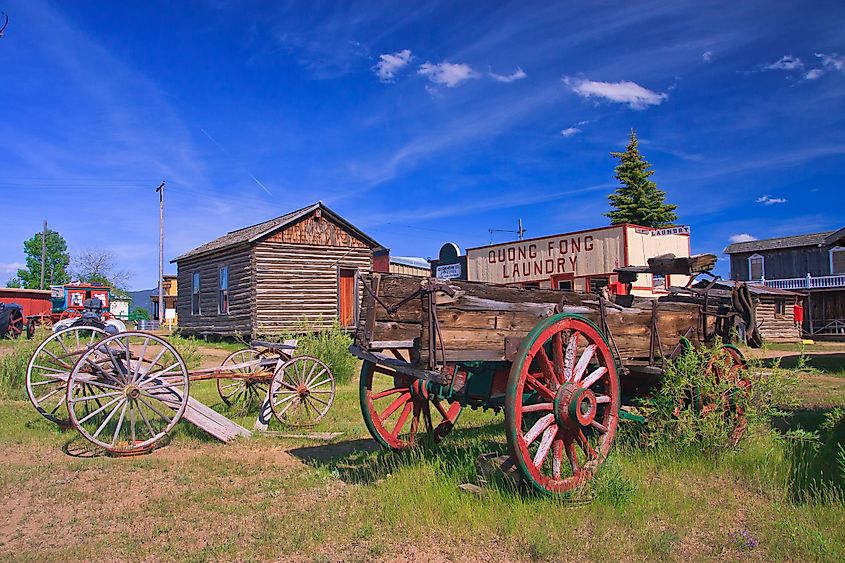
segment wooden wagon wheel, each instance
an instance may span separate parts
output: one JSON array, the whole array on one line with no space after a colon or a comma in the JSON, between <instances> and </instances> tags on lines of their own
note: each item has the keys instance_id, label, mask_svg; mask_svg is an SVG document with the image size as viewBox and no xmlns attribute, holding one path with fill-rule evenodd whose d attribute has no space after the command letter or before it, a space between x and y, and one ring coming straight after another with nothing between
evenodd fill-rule
<instances>
[{"instance_id":1,"label":"wooden wagon wheel","mask_svg":"<svg viewBox=\"0 0 845 563\"><path fill-rule=\"evenodd\" d=\"M327 413L333 402L335 394L335 380L330 368L323 362L314 356L295 356L277 367L270 385L270 404L273 414L280 423L291 426L311 426L320 421Z\"/></svg>"},{"instance_id":2,"label":"wooden wagon wheel","mask_svg":"<svg viewBox=\"0 0 845 563\"><path fill-rule=\"evenodd\" d=\"M151 450L177 423L186 409L189 396L189 379L187 367L175 348L162 338L148 333L131 331L110 336L97 343L82 355L73 367L67 389L67 403L71 423L87 440L113 454L131 454Z\"/></svg>"},{"instance_id":3,"label":"wooden wagon wheel","mask_svg":"<svg viewBox=\"0 0 845 563\"><path fill-rule=\"evenodd\" d=\"M219 395L225 404L230 407L238 406L245 409L254 404L259 404L265 400L269 389L269 377L260 379L250 378L249 375L265 369L257 361L266 356L261 351L251 348L236 351L227 356L220 365L221 368L254 362L250 365L230 370L237 376L230 378L221 378L216 380L216 384Z\"/></svg>"},{"instance_id":4,"label":"wooden wagon wheel","mask_svg":"<svg viewBox=\"0 0 845 563\"><path fill-rule=\"evenodd\" d=\"M26 386L28 397L39 413L49 420L65 427L70 427L66 406L66 387L73 367L80 355L100 339L106 336L105 332L95 327L72 327L51 335L38 346L29 361L26 374Z\"/></svg>"},{"instance_id":5,"label":"wooden wagon wheel","mask_svg":"<svg viewBox=\"0 0 845 563\"><path fill-rule=\"evenodd\" d=\"M592 477L609 452L617 427L621 393L614 358L606 341L595 324L582 316L559 314L544 320L525 337L512 365L505 400L505 423L510 454L523 478L543 493L566 493Z\"/></svg>"},{"instance_id":6,"label":"wooden wagon wheel","mask_svg":"<svg viewBox=\"0 0 845 563\"><path fill-rule=\"evenodd\" d=\"M359 397L364 421L373 438L383 447L397 451L415 444L417 440L421 419L431 440L436 443L440 442L452 429L462 409L461 403L456 402L448 403L436 397L430 396L425 387L425 382L397 372L388 367L365 360L362 365L359 390Z\"/></svg>"},{"instance_id":7,"label":"wooden wagon wheel","mask_svg":"<svg viewBox=\"0 0 845 563\"><path fill-rule=\"evenodd\" d=\"M22 311L18 309L11 309L9 319L9 325L7 334L12 338L19 338L25 329L24 317Z\"/></svg>"},{"instance_id":8,"label":"wooden wagon wheel","mask_svg":"<svg viewBox=\"0 0 845 563\"><path fill-rule=\"evenodd\" d=\"M718 395L706 395L697 397L697 405L701 414L707 414L723 405L729 423L733 426L729 442L732 447L737 445L744 434L747 427L747 420L744 410L744 403L748 400L751 390L751 381L747 373L747 364L740 350L732 345L723 345L716 350L704 368L706 376L714 378L720 389L725 390Z\"/></svg>"}]
</instances>

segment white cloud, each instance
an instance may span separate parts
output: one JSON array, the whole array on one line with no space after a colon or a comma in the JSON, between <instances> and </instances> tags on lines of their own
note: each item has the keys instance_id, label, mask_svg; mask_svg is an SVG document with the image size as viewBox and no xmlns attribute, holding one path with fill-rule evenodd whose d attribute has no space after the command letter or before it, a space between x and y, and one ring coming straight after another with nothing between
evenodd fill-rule
<instances>
[{"instance_id":1,"label":"white cloud","mask_svg":"<svg viewBox=\"0 0 845 563\"><path fill-rule=\"evenodd\" d=\"M581 129L577 127L569 127L561 131L561 135L565 137L571 137L576 135L582 132L582 129Z\"/></svg>"},{"instance_id":2,"label":"white cloud","mask_svg":"<svg viewBox=\"0 0 845 563\"><path fill-rule=\"evenodd\" d=\"M496 81L505 83L509 83L526 78L527 74L519 66L512 74L508 75L502 75L491 72L488 74Z\"/></svg>"},{"instance_id":3,"label":"white cloud","mask_svg":"<svg viewBox=\"0 0 845 563\"><path fill-rule=\"evenodd\" d=\"M738 233L740 234L735 234L729 237L729 243L735 243L748 242L757 240L757 238L747 233Z\"/></svg>"},{"instance_id":4,"label":"white cloud","mask_svg":"<svg viewBox=\"0 0 845 563\"><path fill-rule=\"evenodd\" d=\"M702 59L704 63L709 63L713 61L714 59L714 53L711 51L707 51L702 54Z\"/></svg>"},{"instance_id":5,"label":"white cloud","mask_svg":"<svg viewBox=\"0 0 845 563\"><path fill-rule=\"evenodd\" d=\"M11 263L0 263L0 276L2 276L2 279L0 279L0 283L5 283L7 277L14 277L19 269L23 269L25 266L25 264L17 262L13 262Z\"/></svg>"},{"instance_id":6,"label":"white cloud","mask_svg":"<svg viewBox=\"0 0 845 563\"><path fill-rule=\"evenodd\" d=\"M821 69L811 69L804 75L803 79L811 81L820 78L825 72Z\"/></svg>"},{"instance_id":7,"label":"white cloud","mask_svg":"<svg viewBox=\"0 0 845 563\"><path fill-rule=\"evenodd\" d=\"M784 55L781 59L764 67L765 70L795 70L803 68L804 64L800 58L789 55Z\"/></svg>"},{"instance_id":8,"label":"white cloud","mask_svg":"<svg viewBox=\"0 0 845 563\"><path fill-rule=\"evenodd\" d=\"M764 195L755 201L764 205L770 205L786 203L788 199L782 198L773 198L768 195Z\"/></svg>"},{"instance_id":9,"label":"white cloud","mask_svg":"<svg viewBox=\"0 0 845 563\"><path fill-rule=\"evenodd\" d=\"M622 81L613 83L594 81L566 76L561 80L575 93L585 98L599 97L613 102L626 104L632 109L639 110L654 105L659 105L668 98L667 94L655 92L630 81Z\"/></svg>"},{"instance_id":10,"label":"white cloud","mask_svg":"<svg viewBox=\"0 0 845 563\"><path fill-rule=\"evenodd\" d=\"M467 80L478 77L469 65L461 63L451 63L445 62L435 64L428 62L421 65L418 72L428 78L431 82L449 87L454 87Z\"/></svg>"},{"instance_id":11,"label":"white cloud","mask_svg":"<svg viewBox=\"0 0 845 563\"><path fill-rule=\"evenodd\" d=\"M841 56L836 53L825 54L823 53L815 53L815 56L819 58L824 67L835 70L845 72L845 56Z\"/></svg>"},{"instance_id":12,"label":"white cloud","mask_svg":"<svg viewBox=\"0 0 845 563\"><path fill-rule=\"evenodd\" d=\"M412 53L408 48L398 52L380 55L380 62L376 64L373 68L376 74L382 82L392 82L397 72L407 65L413 58Z\"/></svg>"}]
</instances>

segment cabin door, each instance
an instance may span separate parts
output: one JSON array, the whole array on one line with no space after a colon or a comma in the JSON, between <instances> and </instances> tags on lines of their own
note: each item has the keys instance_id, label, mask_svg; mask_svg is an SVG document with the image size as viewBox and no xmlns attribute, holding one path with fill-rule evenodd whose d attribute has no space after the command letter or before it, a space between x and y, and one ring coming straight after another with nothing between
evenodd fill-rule
<instances>
[{"instance_id":1,"label":"cabin door","mask_svg":"<svg viewBox=\"0 0 845 563\"><path fill-rule=\"evenodd\" d=\"M356 271L353 269L339 268L338 298L338 312L340 324L345 327L354 326L355 322L356 299L355 284L355 275Z\"/></svg>"}]
</instances>

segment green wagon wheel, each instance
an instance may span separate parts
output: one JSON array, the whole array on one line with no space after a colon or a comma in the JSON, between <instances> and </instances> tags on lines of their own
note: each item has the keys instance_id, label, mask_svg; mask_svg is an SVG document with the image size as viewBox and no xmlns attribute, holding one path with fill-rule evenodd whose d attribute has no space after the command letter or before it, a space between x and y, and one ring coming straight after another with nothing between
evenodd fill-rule
<instances>
[{"instance_id":1,"label":"green wagon wheel","mask_svg":"<svg viewBox=\"0 0 845 563\"><path fill-rule=\"evenodd\" d=\"M264 369L258 361L265 356L261 351L251 348L234 351L222 361L220 368L242 365L240 367L230 370L236 376L231 378L221 378L216 380L218 393L224 403L230 407L239 407L245 410L255 404L261 404L266 398L269 388L270 377L255 379L248 376Z\"/></svg>"},{"instance_id":2,"label":"green wagon wheel","mask_svg":"<svg viewBox=\"0 0 845 563\"><path fill-rule=\"evenodd\" d=\"M67 389L67 402L70 421L85 439L113 454L124 455L149 451L176 425L186 410L189 396L189 379L187 367L175 348L162 338L149 333L129 331L104 338L86 351L73 366Z\"/></svg>"},{"instance_id":3,"label":"green wagon wheel","mask_svg":"<svg viewBox=\"0 0 845 563\"><path fill-rule=\"evenodd\" d=\"M97 327L72 327L50 335L38 346L28 362L26 376L26 388L28 397L40 414L49 420L65 427L70 425L66 405L66 388L73 366L81 355L107 334Z\"/></svg>"},{"instance_id":4,"label":"green wagon wheel","mask_svg":"<svg viewBox=\"0 0 845 563\"><path fill-rule=\"evenodd\" d=\"M452 430L462 409L461 403L455 402L450 403L428 394L423 381L397 372L391 368L364 360L362 366L359 385L359 399L365 424L372 436L382 447L396 451L413 446L418 440L420 432L425 432L433 442L438 443Z\"/></svg>"},{"instance_id":5,"label":"green wagon wheel","mask_svg":"<svg viewBox=\"0 0 845 563\"><path fill-rule=\"evenodd\" d=\"M505 424L511 457L523 478L541 493L567 493L593 476L608 454L617 429L621 392L613 356L606 341L597 327L588 319L575 315L559 314L542 321L524 339L511 368L505 400Z\"/></svg>"}]
</instances>

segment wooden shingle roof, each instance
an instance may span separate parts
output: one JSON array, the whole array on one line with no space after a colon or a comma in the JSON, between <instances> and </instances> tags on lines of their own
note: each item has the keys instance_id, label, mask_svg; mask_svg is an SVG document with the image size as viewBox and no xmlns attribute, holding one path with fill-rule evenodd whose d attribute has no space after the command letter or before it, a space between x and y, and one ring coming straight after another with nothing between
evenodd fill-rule
<instances>
[{"instance_id":1,"label":"wooden shingle roof","mask_svg":"<svg viewBox=\"0 0 845 563\"><path fill-rule=\"evenodd\" d=\"M230 232L177 257L170 262L174 263L189 258L218 251L247 243L252 243L273 233L309 215L315 210L320 209L324 215L330 217L348 229L358 238L372 248L379 248L381 245L330 209L321 202L311 205L264 222Z\"/></svg>"},{"instance_id":2,"label":"wooden shingle roof","mask_svg":"<svg viewBox=\"0 0 845 563\"><path fill-rule=\"evenodd\" d=\"M734 254L786 248L823 245L826 237L832 234L832 231L825 232L758 240L734 243L726 247L724 251L727 254Z\"/></svg>"}]
</instances>

